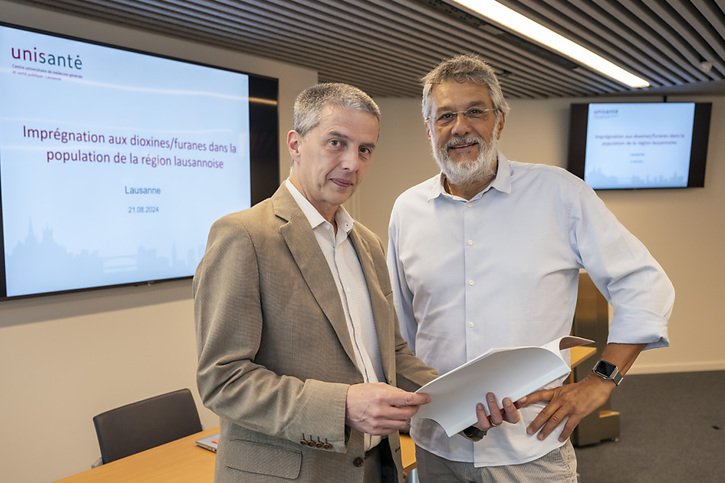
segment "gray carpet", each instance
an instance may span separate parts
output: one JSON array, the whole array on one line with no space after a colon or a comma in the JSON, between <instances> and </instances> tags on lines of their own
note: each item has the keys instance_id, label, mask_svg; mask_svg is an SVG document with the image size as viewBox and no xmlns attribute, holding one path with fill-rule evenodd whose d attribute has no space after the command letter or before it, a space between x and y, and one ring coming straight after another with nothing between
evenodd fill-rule
<instances>
[{"instance_id":1,"label":"gray carpet","mask_svg":"<svg viewBox=\"0 0 725 483\"><path fill-rule=\"evenodd\" d=\"M621 428L619 440L576 449L580 483L654 483L725 482L725 371L700 372L628 376L612 396L612 409L621 412Z\"/></svg>"}]
</instances>

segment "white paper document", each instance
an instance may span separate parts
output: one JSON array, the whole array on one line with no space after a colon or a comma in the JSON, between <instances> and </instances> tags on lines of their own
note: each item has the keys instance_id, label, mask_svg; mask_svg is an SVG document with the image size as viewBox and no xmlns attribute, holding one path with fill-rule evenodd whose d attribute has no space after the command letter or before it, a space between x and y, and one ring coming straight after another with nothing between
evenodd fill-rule
<instances>
[{"instance_id":1,"label":"white paper document","mask_svg":"<svg viewBox=\"0 0 725 483\"><path fill-rule=\"evenodd\" d=\"M478 402L484 402L486 392L493 392L500 402L505 396L514 401L566 375L572 370L562 351L576 346L591 344L592 340L571 336L566 336L552 341L540 347L529 346L510 348L494 348L439 377L420 388L417 392L430 394L431 402L420 407L415 417L435 420L443 427L449 437L454 435L477 422L475 407Z\"/></svg>"}]
</instances>

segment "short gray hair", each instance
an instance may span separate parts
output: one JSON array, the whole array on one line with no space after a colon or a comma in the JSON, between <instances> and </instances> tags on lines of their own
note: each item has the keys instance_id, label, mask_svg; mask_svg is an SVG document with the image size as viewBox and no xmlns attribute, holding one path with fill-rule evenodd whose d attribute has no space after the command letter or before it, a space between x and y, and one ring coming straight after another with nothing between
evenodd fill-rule
<instances>
[{"instance_id":1,"label":"short gray hair","mask_svg":"<svg viewBox=\"0 0 725 483\"><path fill-rule=\"evenodd\" d=\"M431 95L433 86L449 80L454 80L458 82L470 82L487 86L494 108L499 110L505 114L509 112L510 108L504 97L494 70L478 56L470 54L464 54L445 59L421 79L423 86L422 111L424 119L428 119L431 114Z\"/></svg>"},{"instance_id":2,"label":"short gray hair","mask_svg":"<svg viewBox=\"0 0 725 483\"><path fill-rule=\"evenodd\" d=\"M306 89L299 94L294 104L293 121L293 129L303 137L320 123L320 118L325 107L330 106L349 108L370 113L379 121L381 116L379 108L370 96L361 90L351 85L342 83L321 83Z\"/></svg>"}]
</instances>

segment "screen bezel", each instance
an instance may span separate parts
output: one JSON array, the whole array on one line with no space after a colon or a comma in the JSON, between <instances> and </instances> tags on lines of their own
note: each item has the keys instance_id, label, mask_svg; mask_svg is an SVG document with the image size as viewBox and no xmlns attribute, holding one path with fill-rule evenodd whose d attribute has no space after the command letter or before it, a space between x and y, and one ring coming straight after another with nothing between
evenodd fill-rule
<instances>
[{"instance_id":1,"label":"screen bezel","mask_svg":"<svg viewBox=\"0 0 725 483\"><path fill-rule=\"evenodd\" d=\"M0 26L99 46L164 59L247 75L249 79L250 153L250 196L251 206L271 196L279 186L279 79L227 67L149 51L125 47L120 45L73 36L47 30L34 28L0 21ZM98 290L120 287L152 285L165 282L191 279L194 275L148 280L141 280L132 282L10 296L7 296L4 241L2 196L0 196L0 302L5 301Z\"/></svg>"},{"instance_id":2,"label":"screen bezel","mask_svg":"<svg viewBox=\"0 0 725 483\"><path fill-rule=\"evenodd\" d=\"M653 187L649 186L602 188L593 188L598 191L656 189L675 189L698 188L704 187L704 183L712 103L702 102L695 102L680 101L669 103L690 103L695 105L687 187ZM588 122L588 109L591 104L608 104L601 102L592 102L588 103L574 103L570 106L569 147L567 165L567 170L584 180L586 164L586 146ZM626 103L631 104L648 104L653 102L616 102L616 104Z\"/></svg>"}]
</instances>

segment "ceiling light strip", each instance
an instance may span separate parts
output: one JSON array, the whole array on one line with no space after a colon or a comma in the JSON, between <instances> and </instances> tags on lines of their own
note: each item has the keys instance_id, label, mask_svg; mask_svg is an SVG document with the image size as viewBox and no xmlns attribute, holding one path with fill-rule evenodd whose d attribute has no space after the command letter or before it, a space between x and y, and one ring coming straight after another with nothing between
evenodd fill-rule
<instances>
[{"instance_id":1,"label":"ceiling light strip","mask_svg":"<svg viewBox=\"0 0 725 483\"><path fill-rule=\"evenodd\" d=\"M650 86L649 82L625 70L595 53L581 46L548 28L493 0L450 0L453 2L473 12L498 24L502 27L516 32L546 48L554 50L609 77L633 88L642 88Z\"/></svg>"}]
</instances>

